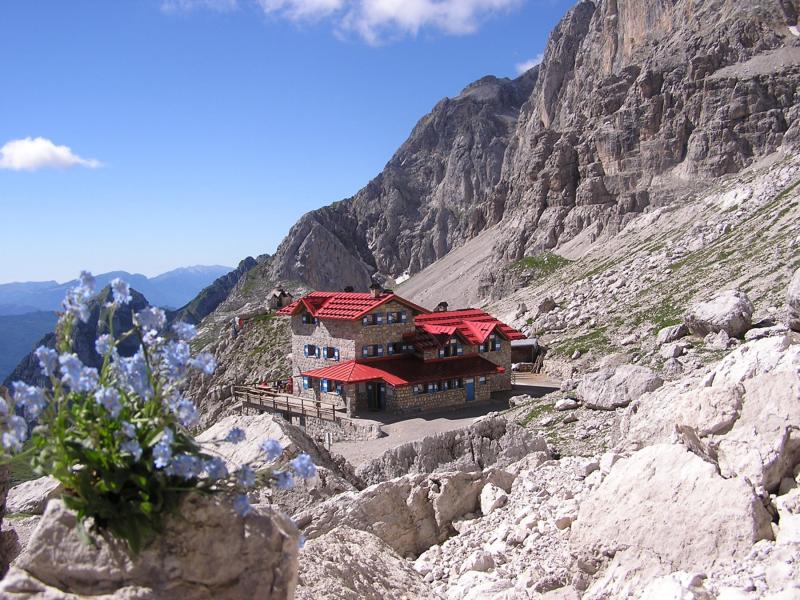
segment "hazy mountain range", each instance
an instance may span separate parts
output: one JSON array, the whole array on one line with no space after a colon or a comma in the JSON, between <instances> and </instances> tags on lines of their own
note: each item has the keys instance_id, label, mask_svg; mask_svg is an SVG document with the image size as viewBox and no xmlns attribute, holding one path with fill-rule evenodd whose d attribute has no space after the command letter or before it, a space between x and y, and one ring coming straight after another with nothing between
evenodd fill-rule
<instances>
[{"instance_id":1,"label":"hazy mountain range","mask_svg":"<svg viewBox=\"0 0 800 600\"><path fill-rule=\"evenodd\" d=\"M189 302L201 290L219 277L234 269L230 267L216 265L212 266L196 266L179 268L151 278L140 274L116 271L96 275L98 290L116 278L122 278L145 296L150 304L167 308L178 308ZM19 282L0 284L0 315L17 315L39 311L49 311L58 309L66 291L77 283L73 280L63 283L54 281L32 282Z\"/></svg>"},{"instance_id":2,"label":"hazy mountain range","mask_svg":"<svg viewBox=\"0 0 800 600\"><path fill-rule=\"evenodd\" d=\"M54 281L36 282L20 282L0 284L0 380L1 382L47 333L52 332L56 321L55 311L59 309L66 290L76 284L75 280L64 283ZM96 276L98 289L102 288L118 276L127 281L153 305L169 308L181 307L189 303L202 290L234 269L228 267L215 265L178 268L152 278L123 271L104 273Z\"/></svg>"}]
</instances>

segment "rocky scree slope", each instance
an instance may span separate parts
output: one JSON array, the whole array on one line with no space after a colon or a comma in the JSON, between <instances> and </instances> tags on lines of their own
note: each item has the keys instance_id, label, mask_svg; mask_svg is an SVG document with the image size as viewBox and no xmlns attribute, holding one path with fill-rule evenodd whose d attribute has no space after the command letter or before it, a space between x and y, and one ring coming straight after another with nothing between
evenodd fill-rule
<instances>
[{"instance_id":1,"label":"rocky scree slope","mask_svg":"<svg viewBox=\"0 0 800 600\"><path fill-rule=\"evenodd\" d=\"M391 279L418 272L493 227L496 238L481 248L486 260L480 294L497 297L516 286L514 274L496 267L581 238L588 243L616 234L635 216L653 207L668 205L688 191L740 170L781 148L791 148L798 138L796 87L800 76L800 40L790 31L791 13L779 0L726 0L722 1L600 0L578 2L550 35L542 64L515 81L485 78L467 87L458 97L441 101L417 126L380 175L354 197L307 214L292 229L264 270L268 280L298 280L314 288L366 287L371 276Z\"/></svg>"}]
</instances>

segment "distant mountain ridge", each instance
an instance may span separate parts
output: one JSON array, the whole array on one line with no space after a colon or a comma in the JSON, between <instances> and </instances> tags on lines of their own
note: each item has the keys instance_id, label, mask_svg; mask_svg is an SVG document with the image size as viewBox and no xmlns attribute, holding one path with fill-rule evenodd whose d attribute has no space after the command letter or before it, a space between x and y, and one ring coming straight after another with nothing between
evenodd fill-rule
<instances>
[{"instance_id":1,"label":"distant mountain ridge","mask_svg":"<svg viewBox=\"0 0 800 600\"><path fill-rule=\"evenodd\" d=\"M178 268L152 278L123 271L115 271L96 275L99 288L105 286L113 279L118 277L123 279L146 296L153 305L171 308L181 307L189 302L202 290L218 278L230 272L234 268L218 265L211 266L195 266ZM38 311L50 311L58 309L66 291L77 283L73 281L59 283L55 281L33 282L19 282L0 284L0 315L18 315Z\"/></svg>"}]
</instances>

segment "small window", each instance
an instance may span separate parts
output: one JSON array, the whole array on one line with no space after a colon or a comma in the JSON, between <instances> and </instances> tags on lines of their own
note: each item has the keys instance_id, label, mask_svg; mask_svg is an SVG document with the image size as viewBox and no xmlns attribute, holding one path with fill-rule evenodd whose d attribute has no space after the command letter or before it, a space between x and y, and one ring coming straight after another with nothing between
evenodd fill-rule
<instances>
[{"instance_id":1,"label":"small window","mask_svg":"<svg viewBox=\"0 0 800 600\"><path fill-rule=\"evenodd\" d=\"M483 343L478 346L478 352L481 353L486 353L488 350L487 344L485 343Z\"/></svg>"},{"instance_id":2,"label":"small window","mask_svg":"<svg viewBox=\"0 0 800 600\"><path fill-rule=\"evenodd\" d=\"M490 337L490 344L489 344L491 351L499 351L501 348L501 343L499 338L496 334L492 334Z\"/></svg>"},{"instance_id":3,"label":"small window","mask_svg":"<svg viewBox=\"0 0 800 600\"><path fill-rule=\"evenodd\" d=\"M408 318L407 314L405 311L387 312L387 323L389 324L408 323Z\"/></svg>"},{"instance_id":4,"label":"small window","mask_svg":"<svg viewBox=\"0 0 800 600\"><path fill-rule=\"evenodd\" d=\"M311 389L311 381L310 377L306 376L303 376L303 389L306 390Z\"/></svg>"},{"instance_id":5,"label":"small window","mask_svg":"<svg viewBox=\"0 0 800 600\"><path fill-rule=\"evenodd\" d=\"M303 313L302 318L302 323L305 324L312 324L317 325L319 322L317 318L312 316L311 314L306 312L307 313Z\"/></svg>"},{"instance_id":6,"label":"small window","mask_svg":"<svg viewBox=\"0 0 800 600\"><path fill-rule=\"evenodd\" d=\"M328 392L329 390L329 381L326 379L321 379L320 384L320 390L323 392Z\"/></svg>"},{"instance_id":7,"label":"small window","mask_svg":"<svg viewBox=\"0 0 800 600\"><path fill-rule=\"evenodd\" d=\"M414 394L416 395L420 395L424 393L425 392L425 388L423 385L417 384L418 385L414 385Z\"/></svg>"},{"instance_id":8,"label":"small window","mask_svg":"<svg viewBox=\"0 0 800 600\"><path fill-rule=\"evenodd\" d=\"M339 352L338 348L332 347L326 347L323 349L322 356L327 360L334 360L339 361Z\"/></svg>"},{"instance_id":9,"label":"small window","mask_svg":"<svg viewBox=\"0 0 800 600\"><path fill-rule=\"evenodd\" d=\"M430 393L434 393L438 391L439 391L440 386L439 382L432 382L427 384L427 392Z\"/></svg>"},{"instance_id":10,"label":"small window","mask_svg":"<svg viewBox=\"0 0 800 600\"><path fill-rule=\"evenodd\" d=\"M304 345L304 357L319 358L321 357L321 348L317 346L312 344Z\"/></svg>"},{"instance_id":11,"label":"small window","mask_svg":"<svg viewBox=\"0 0 800 600\"><path fill-rule=\"evenodd\" d=\"M383 325L385 321L385 313L371 313L373 314L365 315L362 319L362 323L364 326L379 325Z\"/></svg>"},{"instance_id":12,"label":"small window","mask_svg":"<svg viewBox=\"0 0 800 600\"><path fill-rule=\"evenodd\" d=\"M384 355L384 347L380 343L375 345L367 345L362 347L362 357L366 358L371 357L379 357Z\"/></svg>"},{"instance_id":13,"label":"small window","mask_svg":"<svg viewBox=\"0 0 800 600\"><path fill-rule=\"evenodd\" d=\"M480 378L479 376L479 384L484 385L487 383L487 379L485 376L481 376Z\"/></svg>"},{"instance_id":14,"label":"small window","mask_svg":"<svg viewBox=\"0 0 800 600\"><path fill-rule=\"evenodd\" d=\"M336 386L336 391L340 396L344 397L345 395L345 389L343 383L337 383Z\"/></svg>"}]
</instances>

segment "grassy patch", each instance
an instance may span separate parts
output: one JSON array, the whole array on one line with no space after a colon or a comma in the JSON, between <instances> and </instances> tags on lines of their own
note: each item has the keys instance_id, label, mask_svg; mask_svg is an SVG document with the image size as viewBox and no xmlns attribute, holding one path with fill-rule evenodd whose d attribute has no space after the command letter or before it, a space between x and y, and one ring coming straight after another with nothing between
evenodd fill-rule
<instances>
[{"instance_id":1,"label":"grassy patch","mask_svg":"<svg viewBox=\"0 0 800 600\"><path fill-rule=\"evenodd\" d=\"M646 322L653 324L658 330L675 325L677 325L683 322L683 311L670 300L664 300L661 305L637 314L634 320L634 325L640 325Z\"/></svg>"},{"instance_id":2,"label":"grassy patch","mask_svg":"<svg viewBox=\"0 0 800 600\"><path fill-rule=\"evenodd\" d=\"M8 465L10 472L11 485L12 487L21 483L39 478L39 474L35 473L30 464L30 456L23 452L12 457Z\"/></svg>"},{"instance_id":3,"label":"grassy patch","mask_svg":"<svg viewBox=\"0 0 800 600\"><path fill-rule=\"evenodd\" d=\"M595 350L602 354L607 352L610 346L605 327L602 327L582 336L568 340L559 344L554 348L554 352L558 355L569 357L578 351L583 355Z\"/></svg>"},{"instance_id":4,"label":"grassy patch","mask_svg":"<svg viewBox=\"0 0 800 600\"><path fill-rule=\"evenodd\" d=\"M519 273L525 271L529 271L533 274L539 277L545 277L570 264L569 260L553 253L548 252L544 252L534 256L527 256L512 263L508 268L512 271Z\"/></svg>"},{"instance_id":5,"label":"grassy patch","mask_svg":"<svg viewBox=\"0 0 800 600\"><path fill-rule=\"evenodd\" d=\"M531 409L525 417L520 420L520 424L526 427L534 421L546 414L554 411L554 404L546 403L541 404L538 404Z\"/></svg>"}]
</instances>

